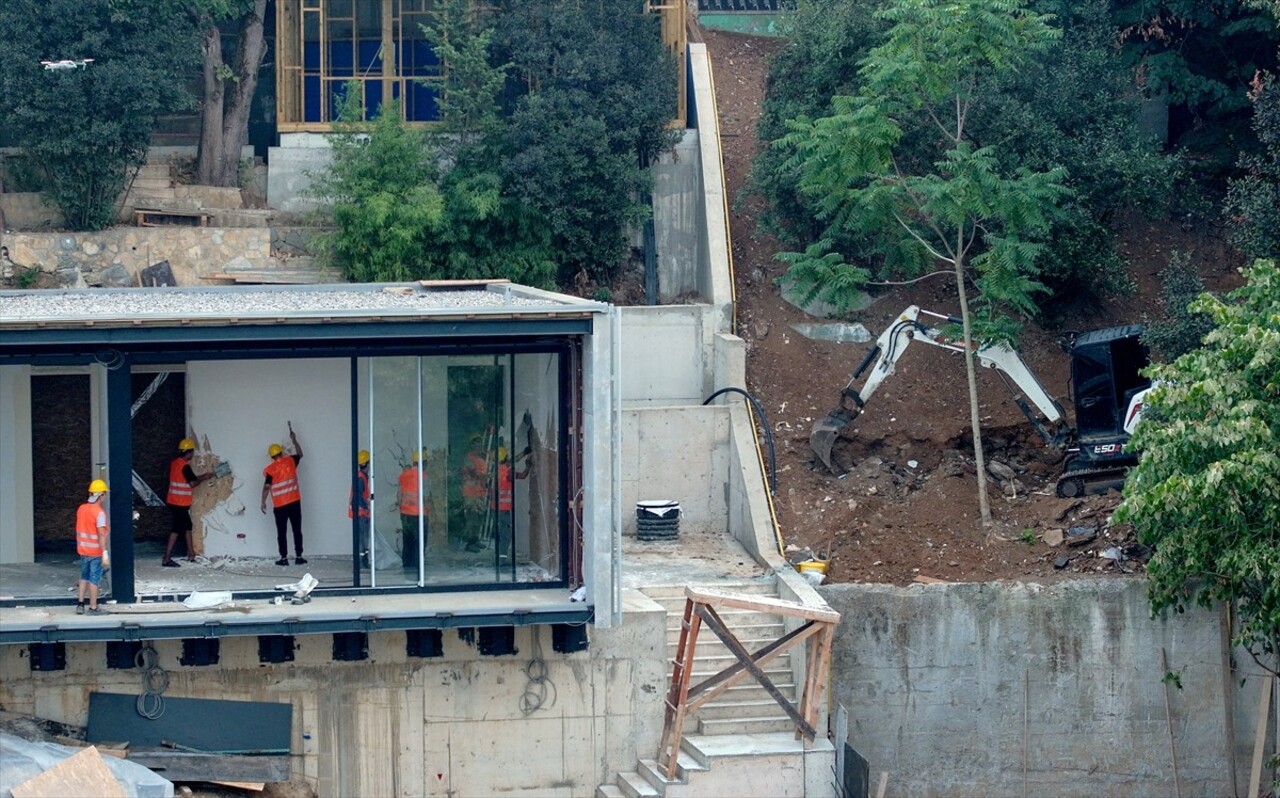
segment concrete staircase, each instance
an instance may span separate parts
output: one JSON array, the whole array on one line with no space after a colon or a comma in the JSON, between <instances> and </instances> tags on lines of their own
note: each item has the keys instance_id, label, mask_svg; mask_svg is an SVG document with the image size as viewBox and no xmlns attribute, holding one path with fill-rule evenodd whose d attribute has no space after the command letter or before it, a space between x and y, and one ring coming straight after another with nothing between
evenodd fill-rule
<instances>
[{"instance_id":1,"label":"concrete staircase","mask_svg":"<svg viewBox=\"0 0 1280 798\"><path fill-rule=\"evenodd\" d=\"M595 794L600 798L687 798L744 794L744 785L750 785L750 794L777 796L805 796L805 757L812 754L830 754L831 744L822 737L806 749L801 741L795 739L795 725L755 679L749 677L688 716L674 779L667 780L664 768L653 759L641 759L634 771L619 773L614 783L600 786ZM748 610L726 609L718 613L746 649L753 652L784 635L784 623L779 616ZM736 662L734 655L704 624L698 635L691 685L697 684ZM669 663L675 660L686 599L683 586L644 588L642 592L667 610L667 651ZM776 688L794 704L799 699L789 651L766 664L764 670ZM776 585L772 580L714 585L717 591L757 596L778 597Z\"/></svg>"}]
</instances>

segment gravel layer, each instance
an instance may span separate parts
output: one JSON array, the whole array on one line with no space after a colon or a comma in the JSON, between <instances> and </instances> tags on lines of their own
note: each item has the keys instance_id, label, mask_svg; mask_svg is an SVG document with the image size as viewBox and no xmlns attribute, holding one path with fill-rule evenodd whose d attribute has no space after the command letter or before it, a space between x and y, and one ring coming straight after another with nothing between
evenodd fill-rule
<instances>
[{"instance_id":1,"label":"gravel layer","mask_svg":"<svg viewBox=\"0 0 1280 798\"><path fill-rule=\"evenodd\" d=\"M271 316L433 315L469 311L560 309L573 306L569 297L562 304L551 298L534 298L483 290L437 290L395 287L366 290L344 290L288 289L266 290L231 287L189 290L177 289L87 289L71 291L17 291L0 293L0 324L29 322L38 320L61 321L93 320L102 322L141 319L214 319Z\"/></svg>"}]
</instances>

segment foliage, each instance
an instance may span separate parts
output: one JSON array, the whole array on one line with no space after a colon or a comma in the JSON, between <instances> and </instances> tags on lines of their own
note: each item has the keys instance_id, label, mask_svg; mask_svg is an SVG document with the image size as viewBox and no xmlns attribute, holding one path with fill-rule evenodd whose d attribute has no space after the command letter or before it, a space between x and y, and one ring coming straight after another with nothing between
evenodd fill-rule
<instances>
[{"instance_id":1,"label":"foliage","mask_svg":"<svg viewBox=\"0 0 1280 798\"><path fill-rule=\"evenodd\" d=\"M1038 303L1057 311L1053 295L1076 301L1089 296L1123 292L1125 272L1108 225L1118 210L1135 207L1153 216L1164 214L1180 165L1142 137L1137 124L1139 98L1134 96L1132 71L1117 57L1109 4L1101 0L1074 2L1038 0L1036 10L1052 12L1064 35L1015 68L991 74L972 93L966 133L976 147L993 146L1006 175L1021 167L1040 172L1068 166L1064 184L1072 193L1060 197L1034 263L1038 278L1049 290ZM840 2L830 5L801 0L790 23L796 32L773 62L759 130L762 141L781 140L787 118L829 116L832 96L856 93L866 80L852 66L883 28L885 20L871 16L872 5ZM786 257L818 269L825 254L835 253L868 269L867 282L920 272L919 248L885 247L852 228L827 225L815 196L801 194L790 148L774 146L757 157L752 170L752 189L766 198L769 207L761 220L786 243L801 250ZM926 131L933 122L926 116L903 116L899 158L932 163L936 152ZM850 281L830 283L834 275L828 267L821 279L855 297Z\"/></svg>"},{"instance_id":2,"label":"foliage","mask_svg":"<svg viewBox=\"0 0 1280 798\"><path fill-rule=\"evenodd\" d=\"M1259 70L1274 67L1280 35L1273 18L1262 7L1243 0L1217 0L1208 3L1197 0L1120 0L1112 3L1113 18L1129 63L1136 67L1144 90L1153 95L1167 92L1170 104L1187 107L1197 119L1214 120L1244 108L1246 101L1242 90Z\"/></svg>"},{"instance_id":3,"label":"foliage","mask_svg":"<svg viewBox=\"0 0 1280 798\"><path fill-rule=\"evenodd\" d=\"M517 199L534 210L548 227L558 259L562 284L580 272L597 282L609 282L627 255L629 229L649 213L639 198L649 190L648 165L675 142L675 134L666 127L676 113L677 74L673 57L662 48L658 17L630 0L607 0L585 4L570 0L534 3L505 0L495 6L494 59L513 64L506 95L511 127L502 164L503 180Z\"/></svg>"},{"instance_id":4,"label":"foliage","mask_svg":"<svg viewBox=\"0 0 1280 798\"><path fill-rule=\"evenodd\" d=\"M1226 203L1226 214L1230 220L1232 243L1252 257L1280 258L1280 82L1272 75L1256 80L1254 90L1250 95L1254 103L1253 127L1262 149L1259 153L1242 157L1240 164L1245 173L1241 178L1230 181Z\"/></svg>"},{"instance_id":5,"label":"foliage","mask_svg":"<svg viewBox=\"0 0 1280 798\"><path fill-rule=\"evenodd\" d=\"M115 203L133 172L144 162L157 114L190 106L185 79L199 57L199 42L194 25L180 3L144 3L133 0L8 0L0 4L0 87L0 113L19 144L46 175L48 200L59 207L72 229L97 230L115 222ZM84 69L44 70L41 60L94 58Z\"/></svg>"},{"instance_id":6,"label":"foliage","mask_svg":"<svg viewBox=\"0 0 1280 798\"><path fill-rule=\"evenodd\" d=\"M1140 541L1156 550L1148 565L1148 594L1153 611L1184 611L1191 603L1207 606L1218 600L1238 603L1237 643L1247 648L1262 665L1275 673L1280 652L1280 270L1273 261L1257 261L1243 272L1247 283L1222 302L1205 294L1191 308L1211 316L1215 326L1202 347L1183 355L1171 364L1152 366L1151 375L1159 383L1148 395L1143 419L1129 444L1142 453L1138 465L1130 472L1115 520L1132 524Z\"/></svg>"},{"instance_id":7,"label":"foliage","mask_svg":"<svg viewBox=\"0 0 1280 798\"><path fill-rule=\"evenodd\" d=\"M1143 335L1143 341L1161 361L1170 361L1200 346L1204 337L1212 328L1212 322L1206 314L1190 310L1190 304L1204 292L1204 285L1186 253L1173 252L1167 267L1160 273L1161 285L1160 303L1163 309L1163 318L1148 324Z\"/></svg>"},{"instance_id":8,"label":"foliage","mask_svg":"<svg viewBox=\"0 0 1280 798\"><path fill-rule=\"evenodd\" d=\"M1044 234L1056 203L1063 195L1061 169L1041 172L1003 168L995 146L977 147L969 140L967 124L983 85L1002 71L1015 68L1056 36L1046 19L1005 0L980 0L948 4L941 0L904 0L880 15L895 24L884 43L872 49L861 66L862 90L858 96L833 98L831 115L814 120L802 117L788 124L791 132L777 144L793 154L787 165L798 173L800 190L813 200L815 212L828 228L815 247L785 256L792 266L788 276L811 297L837 303L840 289L857 285L872 268L849 265L826 249L840 236L852 233L863 238L885 263L915 272L941 260L976 282L990 334L1000 308L1026 314L1034 310L1036 240ZM906 141L909 125L918 141Z\"/></svg>"}]
</instances>

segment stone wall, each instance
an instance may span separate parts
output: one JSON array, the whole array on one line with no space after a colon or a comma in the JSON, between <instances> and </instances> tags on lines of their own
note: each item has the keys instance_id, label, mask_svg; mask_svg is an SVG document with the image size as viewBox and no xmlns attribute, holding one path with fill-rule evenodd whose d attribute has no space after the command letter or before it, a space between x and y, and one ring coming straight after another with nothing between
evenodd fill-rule
<instances>
[{"instance_id":1,"label":"stone wall","mask_svg":"<svg viewBox=\"0 0 1280 798\"><path fill-rule=\"evenodd\" d=\"M124 227L92 233L8 233L4 238L14 264L29 268L36 267L65 287L103 286L108 287L139 286L138 274L149 265L165 260L169 261L178 286L221 285L228 281L213 277L227 271L264 268L271 264L271 232L268 228Z\"/></svg>"},{"instance_id":2,"label":"stone wall","mask_svg":"<svg viewBox=\"0 0 1280 798\"><path fill-rule=\"evenodd\" d=\"M1261 670L1244 651L1223 657L1219 613L1198 609L1167 619L1151 619L1141 579L1101 579L1047 585L1004 583L911 586L831 585L817 590L844 618L836 633L832 679L833 699L849 710L849 743L868 760L875 786L882 771L889 773L887 796L1175 796L1170 736L1176 750L1181 796L1245 794L1257 714ZM1166 686L1162 652L1181 686ZM1232 786L1231 762L1235 764L1237 791Z\"/></svg>"}]
</instances>

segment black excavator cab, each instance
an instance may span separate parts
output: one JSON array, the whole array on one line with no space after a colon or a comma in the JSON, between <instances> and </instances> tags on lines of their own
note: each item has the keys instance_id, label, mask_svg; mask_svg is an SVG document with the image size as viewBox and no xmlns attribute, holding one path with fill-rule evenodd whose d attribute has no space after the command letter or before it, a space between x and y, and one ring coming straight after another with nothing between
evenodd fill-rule
<instances>
[{"instance_id":1,"label":"black excavator cab","mask_svg":"<svg viewBox=\"0 0 1280 798\"><path fill-rule=\"evenodd\" d=\"M1124 449L1142 407L1141 396L1151 385L1151 380L1140 373L1149 363L1149 352L1141 340L1143 326L1128 325L1080 334L1069 345L1071 376L1070 381L1075 412L1076 443L1079 449L1070 455L1056 489L1059 496L1079 496L1095 483L1122 482L1124 470L1136 463L1136 457Z\"/></svg>"}]
</instances>

